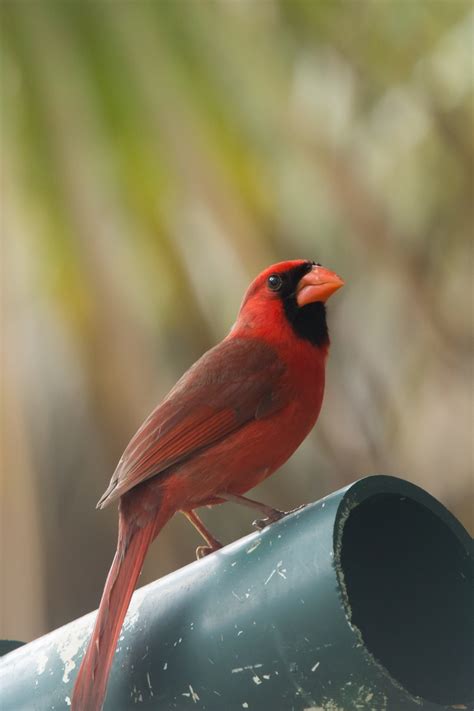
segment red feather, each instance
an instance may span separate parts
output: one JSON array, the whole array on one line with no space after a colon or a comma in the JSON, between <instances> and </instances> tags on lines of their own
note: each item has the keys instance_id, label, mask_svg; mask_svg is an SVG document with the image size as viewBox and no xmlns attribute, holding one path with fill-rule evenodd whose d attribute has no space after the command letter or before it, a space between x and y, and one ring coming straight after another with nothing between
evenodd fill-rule
<instances>
[{"instance_id":1,"label":"red feather","mask_svg":"<svg viewBox=\"0 0 474 711\"><path fill-rule=\"evenodd\" d=\"M72 704L72 708L92 711L102 708L110 669L121 628L147 551L151 542L174 512L167 513L162 508L156 520L150 520L144 527L136 526L130 528L125 521L123 507L120 505L120 523L117 550L107 578L91 638L76 679Z\"/></svg>"},{"instance_id":2,"label":"red feather","mask_svg":"<svg viewBox=\"0 0 474 711\"><path fill-rule=\"evenodd\" d=\"M232 337L225 340L205 354L178 382L168 396L150 415L128 445L111 480L109 487L100 500L98 506L103 507L136 485L193 456L198 452L223 439L259 415L269 414L276 409L283 400L280 381L284 368L275 350L263 342ZM265 379L259 378L264 369Z\"/></svg>"}]
</instances>

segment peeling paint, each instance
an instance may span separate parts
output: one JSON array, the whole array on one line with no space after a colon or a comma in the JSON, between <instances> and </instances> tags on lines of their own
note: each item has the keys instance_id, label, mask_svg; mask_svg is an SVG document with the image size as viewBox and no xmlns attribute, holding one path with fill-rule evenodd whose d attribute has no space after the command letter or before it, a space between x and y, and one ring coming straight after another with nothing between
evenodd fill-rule
<instances>
[{"instance_id":1,"label":"peeling paint","mask_svg":"<svg viewBox=\"0 0 474 711\"><path fill-rule=\"evenodd\" d=\"M140 616L140 608L144 599L144 594L140 591L132 597L132 600L123 624L123 628L122 629L126 631L131 630L136 626L139 620ZM144 591L147 588L143 588Z\"/></svg>"},{"instance_id":2,"label":"peeling paint","mask_svg":"<svg viewBox=\"0 0 474 711\"><path fill-rule=\"evenodd\" d=\"M44 673L48 660L48 656L43 652L42 652L38 655L37 662L37 674L40 675Z\"/></svg>"},{"instance_id":3,"label":"peeling paint","mask_svg":"<svg viewBox=\"0 0 474 711\"><path fill-rule=\"evenodd\" d=\"M70 674L76 667L76 663L74 659L80 650L86 639L88 638L90 634L89 630L80 629L76 631L72 628L69 635L63 639L57 648L59 656L64 665L64 670L62 678L63 683L68 683L70 679Z\"/></svg>"}]
</instances>

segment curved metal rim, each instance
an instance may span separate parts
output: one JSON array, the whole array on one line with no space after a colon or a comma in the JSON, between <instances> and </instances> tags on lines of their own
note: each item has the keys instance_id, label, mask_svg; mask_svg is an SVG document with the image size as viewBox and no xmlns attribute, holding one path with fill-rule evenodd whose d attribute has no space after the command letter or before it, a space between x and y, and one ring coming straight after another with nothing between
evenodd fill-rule
<instances>
[{"instance_id":1,"label":"curved metal rim","mask_svg":"<svg viewBox=\"0 0 474 711\"><path fill-rule=\"evenodd\" d=\"M351 622L351 608L344 579L341 561L342 538L345 524L352 510L365 501L379 494L394 494L409 498L430 511L440 519L456 537L466 553L466 558L473 558L472 540L468 532L446 507L430 494L418 486L404 479L393 476L381 475L372 475L361 479L348 486L339 503L335 519L333 535L334 555L334 563L341 601L348 624L360 643L364 653L370 661L394 687L406 694L407 697L416 703L427 703L433 708L445 709L447 707L420 696L415 696L408 691L372 653L366 645L360 629Z\"/></svg>"}]
</instances>

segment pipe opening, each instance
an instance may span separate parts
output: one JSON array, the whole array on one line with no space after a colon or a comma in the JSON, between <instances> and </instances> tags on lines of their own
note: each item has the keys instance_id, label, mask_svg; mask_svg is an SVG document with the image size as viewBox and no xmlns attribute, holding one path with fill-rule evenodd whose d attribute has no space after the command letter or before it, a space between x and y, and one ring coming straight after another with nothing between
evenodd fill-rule
<instances>
[{"instance_id":1,"label":"pipe opening","mask_svg":"<svg viewBox=\"0 0 474 711\"><path fill-rule=\"evenodd\" d=\"M472 673L474 667L473 650L474 631L473 612L472 564L463 545L450 528L430 510L413 500L393 494L383 494L370 497L351 510L344 524L341 541L340 560L352 623L359 629L366 647L380 664L410 693L435 703L470 707L474 700Z\"/></svg>"}]
</instances>

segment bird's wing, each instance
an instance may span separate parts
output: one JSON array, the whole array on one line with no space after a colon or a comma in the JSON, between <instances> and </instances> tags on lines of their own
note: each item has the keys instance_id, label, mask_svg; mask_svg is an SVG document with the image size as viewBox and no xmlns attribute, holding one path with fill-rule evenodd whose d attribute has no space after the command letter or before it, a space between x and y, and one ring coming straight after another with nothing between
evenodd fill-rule
<instances>
[{"instance_id":1,"label":"bird's wing","mask_svg":"<svg viewBox=\"0 0 474 711\"><path fill-rule=\"evenodd\" d=\"M262 341L243 338L228 338L209 351L186 372L166 398L148 417L130 442L121 458L107 490L98 502L98 507L102 508L138 484L176 464L190 458L198 452L219 441L252 419L261 419L270 415L284 405L287 399L283 376L285 367L274 349Z\"/></svg>"}]
</instances>

